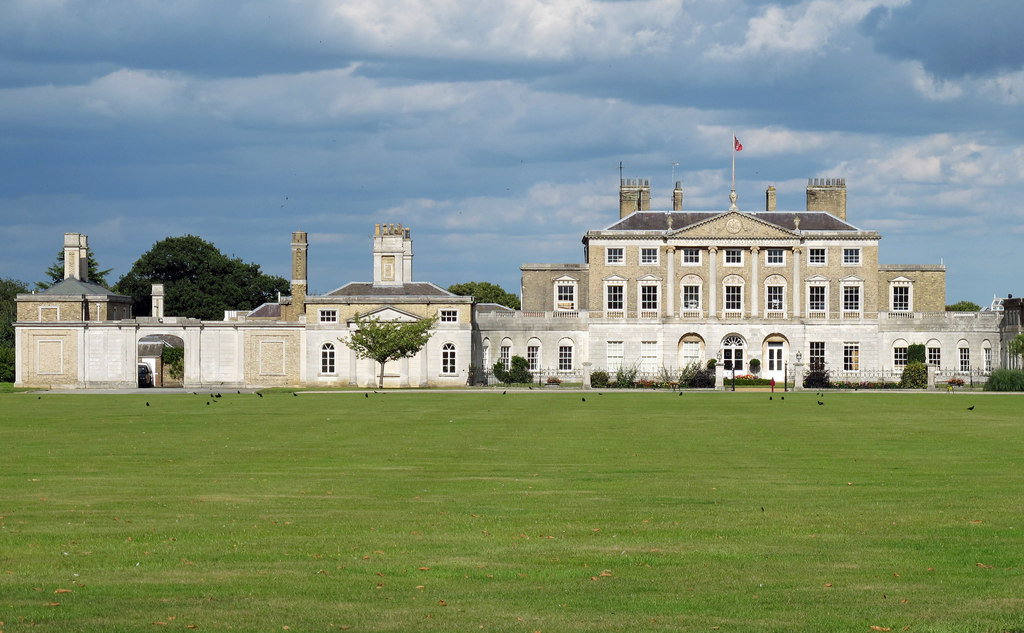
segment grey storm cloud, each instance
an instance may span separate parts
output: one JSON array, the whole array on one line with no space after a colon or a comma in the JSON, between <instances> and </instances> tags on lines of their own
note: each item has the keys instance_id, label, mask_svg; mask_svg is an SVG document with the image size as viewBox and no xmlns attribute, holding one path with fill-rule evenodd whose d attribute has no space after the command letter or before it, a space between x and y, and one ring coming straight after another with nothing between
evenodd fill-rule
<instances>
[{"instance_id":1,"label":"grey storm cloud","mask_svg":"<svg viewBox=\"0 0 1024 633\"><path fill-rule=\"evenodd\" d=\"M1024 4L1018 0L978 0L971 2L960 0L917 0L903 6L890 9L878 7L865 18L861 26L863 32L873 40L878 51L896 59L920 61L926 70L944 78L982 76L1024 68L1024 38L1020 35L1024 22Z\"/></svg>"}]
</instances>

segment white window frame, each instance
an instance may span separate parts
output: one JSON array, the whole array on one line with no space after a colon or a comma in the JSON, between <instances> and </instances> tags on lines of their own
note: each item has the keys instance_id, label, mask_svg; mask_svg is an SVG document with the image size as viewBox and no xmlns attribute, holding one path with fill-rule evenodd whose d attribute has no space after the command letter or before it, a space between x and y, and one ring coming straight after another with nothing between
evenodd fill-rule
<instances>
[{"instance_id":1,"label":"white window frame","mask_svg":"<svg viewBox=\"0 0 1024 633\"><path fill-rule=\"evenodd\" d=\"M681 282L680 289L680 306L681 312L690 311L698 311L702 310L702 282L698 278L697 283L693 283L693 279L684 278ZM696 288L696 305L687 305L686 288Z\"/></svg>"},{"instance_id":2,"label":"white window frame","mask_svg":"<svg viewBox=\"0 0 1024 633\"><path fill-rule=\"evenodd\" d=\"M439 323L459 323L459 311L456 309L439 309Z\"/></svg>"},{"instance_id":3,"label":"white window frame","mask_svg":"<svg viewBox=\"0 0 1024 633\"><path fill-rule=\"evenodd\" d=\"M744 250L737 248L727 248L723 250L723 265L729 267L742 267L744 263ZM738 254L740 260L737 262L729 262L730 254Z\"/></svg>"},{"instance_id":4,"label":"white window frame","mask_svg":"<svg viewBox=\"0 0 1024 633\"><path fill-rule=\"evenodd\" d=\"M337 375L337 362L336 349L333 343L329 342L324 342L320 348L320 375L330 376Z\"/></svg>"},{"instance_id":5,"label":"white window frame","mask_svg":"<svg viewBox=\"0 0 1024 633\"><path fill-rule=\"evenodd\" d=\"M893 351L893 365L894 369L901 369L906 367L908 360L908 346L904 345L898 345L894 344Z\"/></svg>"},{"instance_id":6,"label":"white window frame","mask_svg":"<svg viewBox=\"0 0 1024 633\"><path fill-rule=\"evenodd\" d=\"M765 309L769 312L786 312L786 293L787 287L785 284L773 283L765 285ZM772 289L778 289L779 298L779 302L777 306L771 306L772 296L771 298Z\"/></svg>"},{"instance_id":7,"label":"white window frame","mask_svg":"<svg viewBox=\"0 0 1024 633\"><path fill-rule=\"evenodd\" d=\"M559 343L558 354L558 371L563 372L569 372L573 370L574 356L574 346L571 344L567 344Z\"/></svg>"},{"instance_id":8,"label":"white window frame","mask_svg":"<svg viewBox=\"0 0 1024 633\"><path fill-rule=\"evenodd\" d=\"M530 372L538 371L540 366L540 345L533 344L535 345L528 345L527 350L527 354L528 368Z\"/></svg>"},{"instance_id":9,"label":"white window frame","mask_svg":"<svg viewBox=\"0 0 1024 633\"><path fill-rule=\"evenodd\" d=\"M685 247L681 249L681 265L690 266L699 266L702 262L702 250L698 248ZM688 261L688 254L696 253L696 261Z\"/></svg>"},{"instance_id":10,"label":"white window frame","mask_svg":"<svg viewBox=\"0 0 1024 633\"><path fill-rule=\"evenodd\" d=\"M730 275L723 279L722 284L722 300L721 308L723 314L733 314L742 313L745 309L744 301L745 289L745 280L738 276ZM738 288L738 307L729 307L729 288Z\"/></svg>"},{"instance_id":11,"label":"white window frame","mask_svg":"<svg viewBox=\"0 0 1024 633\"><path fill-rule=\"evenodd\" d=\"M810 283L807 287L807 310L809 315L812 312L824 312L827 318L828 312L828 283ZM822 289L823 301L820 309L811 306L812 297L811 290L817 288Z\"/></svg>"},{"instance_id":12,"label":"white window frame","mask_svg":"<svg viewBox=\"0 0 1024 633\"><path fill-rule=\"evenodd\" d=\"M827 264L828 256L827 258L828 249L824 247L808 247L808 266L826 266ZM816 261L814 256L816 250L821 252L821 261Z\"/></svg>"},{"instance_id":13,"label":"white window frame","mask_svg":"<svg viewBox=\"0 0 1024 633\"><path fill-rule=\"evenodd\" d=\"M692 363L696 364L697 366L701 366L701 341L697 340L684 340L682 343L681 357L682 367L686 367ZM695 348L695 353L689 353L692 348Z\"/></svg>"},{"instance_id":14,"label":"white window frame","mask_svg":"<svg viewBox=\"0 0 1024 633\"><path fill-rule=\"evenodd\" d=\"M970 373L971 367L970 349L969 345L963 344L958 345L958 373Z\"/></svg>"},{"instance_id":15,"label":"white window frame","mask_svg":"<svg viewBox=\"0 0 1024 633\"><path fill-rule=\"evenodd\" d=\"M656 247L639 247L639 261L640 265L649 266L656 266L660 264L660 248ZM653 251L653 259L645 262L645 253L649 251Z\"/></svg>"},{"instance_id":16,"label":"white window frame","mask_svg":"<svg viewBox=\"0 0 1024 633\"><path fill-rule=\"evenodd\" d=\"M638 313L653 312L660 312L660 283L648 281L649 282L640 282L637 298ZM653 288L653 306L644 307L645 302L645 292L649 293ZM646 299L649 303L649 295Z\"/></svg>"},{"instance_id":17,"label":"white window frame","mask_svg":"<svg viewBox=\"0 0 1024 633\"><path fill-rule=\"evenodd\" d=\"M627 282L623 280L614 279L604 281L603 303L606 313L609 312L621 313L624 317L626 313ZM611 307L609 300L609 292L612 287L616 287L620 289L621 295L620 307Z\"/></svg>"},{"instance_id":18,"label":"white window frame","mask_svg":"<svg viewBox=\"0 0 1024 633\"><path fill-rule=\"evenodd\" d=\"M781 266L785 266L785 249L772 247L774 248L765 248L765 265L774 267ZM779 254L779 261L772 261L772 252Z\"/></svg>"},{"instance_id":19,"label":"white window frame","mask_svg":"<svg viewBox=\"0 0 1024 633\"><path fill-rule=\"evenodd\" d=\"M511 357L512 355L511 349L511 345L502 344L499 349L499 360L502 364L506 371L510 370Z\"/></svg>"},{"instance_id":20,"label":"white window frame","mask_svg":"<svg viewBox=\"0 0 1024 633\"><path fill-rule=\"evenodd\" d=\"M863 315L865 298L864 288L864 284L863 280L853 278L845 280L841 280L840 287L840 308L843 318L859 318ZM857 293L857 308L848 308L847 293L847 289L856 289Z\"/></svg>"},{"instance_id":21,"label":"white window frame","mask_svg":"<svg viewBox=\"0 0 1024 633\"><path fill-rule=\"evenodd\" d=\"M557 311L574 311L578 309L578 284L576 280L570 279L559 279L554 282L553 292L554 294L554 309ZM571 300L567 302L563 301L560 296L560 290L563 288L569 288L571 292ZM564 306L568 303L569 307Z\"/></svg>"},{"instance_id":22,"label":"white window frame","mask_svg":"<svg viewBox=\"0 0 1024 633\"><path fill-rule=\"evenodd\" d=\"M657 341L641 341L641 359L640 370L645 373L651 374L658 371L658 345Z\"/></svg>"},{"instance_id":23,"label":"white window frame","mask_svg":"<svg viewBox=\"0 0 1024 633\"><path fill-rule=\"evenodd\" d=\"M895 312L913 312L913 284L908 280L895 280L890 282L889 299L889 310ZM897 289L906 292L906 307L897 307L896 300Z\"/></svg>"},{"instance_id":24,"label":"white window frame","mask_svg":"<svg viewBox=\"0 0 1024 633\"><path fill-rule=\"evenodd\" d=\"M457 352L455 344L450 342L445 342L441 347L441 370L440 375L445 376L452 376L457 375Z\"/></svg>"},{"instance_id":25,"label":"white window frame","mask_svg":"<svg viewBox=\"0 0 1024 633\"><path fill-rule=\"evenodd\" d=\"M338 323L338 309L319 309L318 314L318 323Z\"/></svg>"},{"instance_id":26,"label":"white window frame","mask_svg":"<svg viewBox=\"0 0 1024 633\"><path fill-rule=\"evenodd\" d=\"M861 266L863 261L862 254L862 248L858 247L844 247L842 255L842 266ZM855 261L853 256L855 253Z\"/></svg>"},{"instance_id":27,"label":"white window frame","mask_svg":"<svg viewBox=\"0 0 1024 633\"><path fill-rule=\"evenodd\" d=\"M860 347L859 342L844 342L843 347L843 371L859 371L860 351Z\"/></svg>"},{"instance_id":28,"label":"white window frame","mask_svg":"<svg viewBox=\"0 0 1024 633\"><path fill-rule=\"evenodd\" d=\"M606 341L606 365L608 371L618 371L622 368L624 361L624 341Z\"/></svg>"},{"instance_id":29,"label":"white window frame","mask_svg":"<svg viewBox=\"0 0 1024 633\"><path fill-rule=\"evenodd\" d=\"M826 359L826 351L827 347L825 341L810 341L808 344L808 367L813 370L816 369L822 369L825 367ZM816 360L820 362L820 366L816 365Z\"/></svg>"},{"instance_id":30,"label":"white window frame","mask_svg":"<svg viewBox=\"0 0 1024 633\"><path fill-rule=\"evenodd\" d=\"M937 367L941 367L941 346L928 346L926 349L926 354L927 364Z\"/></svg>"},{"instance_id":31,"label":"white window frame","mask_svg":"<svg viewBox=\"0 0 1024 633\"><path fill-rule=\"evenodd\" d=\"M606 265L625 266L625 251L624 247L606 247L605 251L606 257Z\"/></svg>"}]
</instances>

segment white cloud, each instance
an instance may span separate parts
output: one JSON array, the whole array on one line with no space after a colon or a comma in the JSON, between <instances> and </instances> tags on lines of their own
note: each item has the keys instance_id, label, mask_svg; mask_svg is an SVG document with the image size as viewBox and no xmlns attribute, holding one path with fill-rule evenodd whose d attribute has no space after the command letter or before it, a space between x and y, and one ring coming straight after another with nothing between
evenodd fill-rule
<instances>
[{"instance_id":1,"label":"white cloud","mask_svg":"<svg viewBox=\"0 0 1024 633\"><path fill-rule=\"evenodd\" d=\"M749 18L743 44L739 46L728 46L718 43L707 52L710 57L725 59L738 59L771 52L794 53L819 51L827 45L833 37L843 29L851 29L872 10L878 7L893 7L903 5L910 0L812 0L787 8L769 4L760 15Z\"/></svg>"},{"instance_id":2,"label":"white cloud","mask_svg":"<svg viewBox=\"0 0 1024 633\"><path fill-rule=\"evenodd\" d=\"M919 94L932 101L947 101L961 97L964 91L958 83L951 80L941 80L925 70L921 62L916 60L906 63L912 84Z\"/></svg>"}]
</instances>

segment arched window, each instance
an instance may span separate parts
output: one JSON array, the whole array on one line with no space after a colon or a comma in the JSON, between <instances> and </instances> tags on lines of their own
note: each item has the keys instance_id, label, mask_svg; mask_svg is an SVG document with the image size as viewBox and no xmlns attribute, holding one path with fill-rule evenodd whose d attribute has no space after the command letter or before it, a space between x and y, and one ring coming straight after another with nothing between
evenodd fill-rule
<instances>
[{"instance_id":1,"label":"arched window","mask_svg":"<svg viewBox=\"0 0 1024 633\"><path fill-rule=\"evenodd\" d=\"M743 370L743 366L745 342L742 337L735 335L731 335L722 340L722 358L725 370L734 370L738 372Z\"/></svg>"},{"instance_id":2,"label":"arched window","mask_svg":"<svg viewBox=\"0 0 1024 633\"><path fill-rule=\"evenodd\" d=\"M321 345L321 374L332 375L336 373L335 356L335 348L333 344L328 342Z\"/></svg>"},{"instance_id":3,"label":"arched window","mask_svg":"<svg viewBox=\"0 0 1024 633\"><path fill-rule=\"evenodd\" d=\"M572 371L574 367L574 344L571 338L562 338L558 344L558 371Z\"/></svg>"},{"instance_id":4,"label":"arched window","mask_svg":"<svg viewBox=\"0 0 1024 633\"><path fill-rule=\"evenodd\" d=\"M448 342L448 343L443 344L441 351L441 373L444 375L452 375L456 374L456 349L453 343Z\"/></svg>"}]
</instances>

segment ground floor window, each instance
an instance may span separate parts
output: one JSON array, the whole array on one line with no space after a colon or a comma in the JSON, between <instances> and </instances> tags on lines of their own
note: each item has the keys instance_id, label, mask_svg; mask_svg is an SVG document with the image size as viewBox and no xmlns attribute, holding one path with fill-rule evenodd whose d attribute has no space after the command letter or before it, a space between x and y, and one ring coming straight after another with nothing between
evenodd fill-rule
<instances>
[{"instance_id":1,"label":"ground floor window","mask_svg":"<svg viewBox=\"0 0 1024 633\"><path fill-rule=\"evenodd\" d=\"M657 357L657 341L641 341L641 371L648 373L652 373L656 371L658 366Z\"/></svg>"},{"instance_id":2,"label":"ground floor window","mask_svg":"<svg viewBox=\"0 0 1024 633\"><path fill-rule=\"evenodd\" d=\"M991 372L992 368L992 349L987 347L983 349L984 358L983 359L985 372Z\"/></svg>"},{"instance_id":3,"label":"ground floor window","mask_svg":"<svg viewBox=\"0 0 1024 633\"><path fill-rule=\"evenodd\" d=\"M844 343L843 364L844 371L859 371L859 344L855 343Z\"/></svg>"},{"instance_id":4,"label":"ground floor window","mask_svg":"<svg viewBox=\"0 0 1024 633\"><path fill-rule=\"evenodd\" d=\"M571 371L573 368L573 347L566 345L559 346L558 367L559 371Z\"/></svg>"},{"instance_id":5,"label":"ground floor window","mask_svg":"<svg viewBox=\"0 0 1024 633\"><path fill-rule=\"evenodd\" d=\"M970 349L967 347L961 347L959 350L959 372L970 372L971 368L970 355Z\"/></svg>"},{"instance_id":6,"label":"ground floor window","mask_svg":"<svg viewBox=\"0 0 1024 633\"><path fill-rule=\"evenodd\" d=\"M813 341L809 343L809 366L811 370L823 370L825 366L825 342L821 341Z\"/></svg>"},{"instance_id":7,"label":"ground floor window","mask_svg":"<svg viewBox=\"0 0 1024 633\"><path fill-rule=\"evenodd\" d=\"M532 371L537 371L539 367L539 346L535 345L530 345L527 349L528 370Z\"/></svg>"},{"instance_id":8,"label":"ground floor window","mask_svg":"<svg viewBox=\"0 0 1024 633\"><path fill-rule=\"evenodd\" d=\"M622 341L608 341L606 351L606 360L608 371L617 371L621 369L623 363L624 349L624 345Z\"/></svg>"},{"instance_id":9,"label":"ground floor window","mask_svg":"<svg viewBox=\"0 0 1024 633\"><path fill-rule=\"evenodd\" d=\"M505 369L510 370L511 347L503 344L500 348L500 355L499 359Z\"/></svg>"},{"instance_id":10,"label":"ground floor window","mask_svg":"<svg viewBox=\"0 0 1024 633\"><path fill-rule=\"evenodd\" d=\"M941 348L937 347L927 347L927 363L932 366L939 367L941 363Z\"/></svg>"},{"instance_id":11,"label":"ground floor window","mask_svg":"<svg viewBox=\"0 0 1024 633\"><path fill-rule=\"evenodd\" d=\"M333 344L328 342L323 344L321 348L321 374L334 374L336 370L335 359L335 348Z\"/></svg>"},{"instance_id":12,"label":"ground floor window","mask_svg":"<svg viewBox=\"0 0 1024 633\"><path fill-rule=\"evenodd\" d=\"M745 343L739 336L730 336L723 340L722 355L724 367L727 371L732 370L739 372L743 370L744 351Z\"/></svg>"},{"instance_id":13,"label":"ground floor window","mask_svg":"<svg viewBox=\"0 0 1024 633\"><path fill-rule=\"evenodd\" d=\"M685 367L692 365L699 365L700 361L700 341L684 341L682 344L682 366Z\"/></svg>"},{"instance_id":14,"label":"ground floor window","mask_svg":"<svg viewBox=\"0 0 1024 633\"><path fill-rule=\"evenodd\" d=\"M893 363L895 368L901 368L907 366L908 352L908 347L894 347L893 352Z\"/></svg>"},{"instance_id":15,"label":"ground floor window","mask_svg":"<svg viewBox=\"0 0 1024 633\"><path fill-rule=\"evenodd\" d=\"M441 373L447 375L454 375L456 372L456 349L453 343L445 343L442 347L442 352Z\"/></svg>"}]
</instances>

